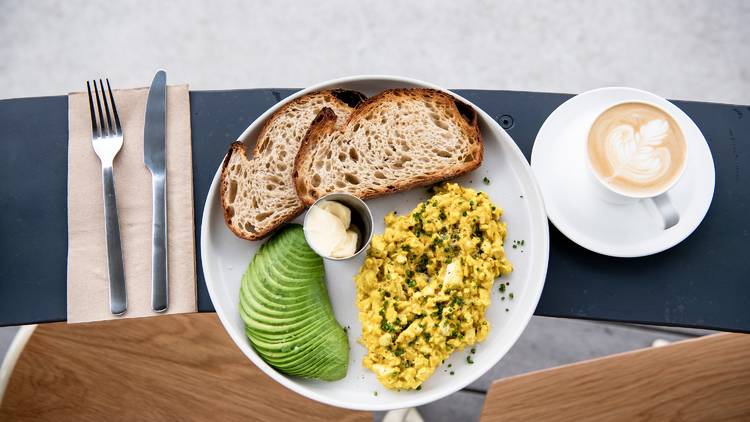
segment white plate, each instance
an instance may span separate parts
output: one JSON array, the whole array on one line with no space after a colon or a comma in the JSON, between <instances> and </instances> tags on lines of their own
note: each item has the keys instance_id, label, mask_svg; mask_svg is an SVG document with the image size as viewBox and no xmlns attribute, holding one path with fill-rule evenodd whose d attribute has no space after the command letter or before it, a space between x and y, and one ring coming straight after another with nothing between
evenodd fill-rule
<instances>
[{"instance_id":1,"label":"white plate","mask_svg":"<svg viewBox=\"0 0 750 422\"><path fill-rule=\"evenodd\" d=\"M510 291L514 292L514 300L501 301L497 288L493 288L492 304L486 315L492 326L487 339L477 346L473 365L466 364L467 351L454 353L418 391L390 391L383 387L372 373L361 365L367 350L357 342L361 332L355 300L355 286L353 279L366 254L349 261L326 262L327 284L334 311L339 322L349 328L350 362L347 377L337 382L314 381L286 376L276 371L259 358L246 338L238 307L241 276L262 242L251 242L237 238L225 227L219 200L218 188L220 173L218 168L206 200L201 229L201 250L204 275L213 304L226 330L245 355L262 370L281 384L306 397L335 406L364 410L382 410L418 406L446 396L462 388L478 378L497 363L515 342L525 328L537 305L543 286L547 268L549 247L548 226L541 195L536 185L527 161L509 135L489 116L477 108L485 147L485 157L482 166L470 174L456 180L463 185L484 190L496 204L505 209L504 219L508 222L507 254L514 267L513 273L503 280L510 281ZM253 142L264 120L290 99L320 89L343 88L358 90L369 96L389 88L417 87L440 88L430 84L410 79L386 76L357 76L322 83L295 94L274 106L256 120L238 139ZM392 210L405 214L427 197L424 188L420 188L369 201L375 221L375 233L383 233L383 215ZM512 249L512 240L525 240L524 248ZM452 364L453 376L443 369ZM482 181L485 176L492 181L485 186Z\"/></svg>"},{"instance_id":2,"label":"white plate","mask_svg":"<svg viewBox=\"0 0 750 422\"><path fill-rule=\"evenodd\" d=\"M713 197L715 178L714 162L704 137L693 121L674 104L652 93L632 88L610 87L597 89L575 96L558 107L547 119L538 133L532 151L532 168L542 191L548 216L554 225L572 241L594 252L615 257L638 257L661 252L681 242L696 229L706 214ZM679 223L667 230L663 230L661 217L649 200L616 205L601 199L585 162L585 145L588 129L599 113L613 103L639 100L653 103L668 111L681 127L688 146L688 160L684 174L669 192L670 199L680 215Z\"/></svg>"}]
</instances>

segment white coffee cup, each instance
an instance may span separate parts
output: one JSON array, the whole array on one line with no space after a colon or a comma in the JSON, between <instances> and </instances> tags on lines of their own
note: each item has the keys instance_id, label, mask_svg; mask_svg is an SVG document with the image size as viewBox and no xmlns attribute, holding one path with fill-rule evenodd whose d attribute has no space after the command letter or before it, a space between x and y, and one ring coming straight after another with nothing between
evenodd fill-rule
<instances>
[{"instance_id":1,"label":"white coffee cup","mask_svg":"<svg viewBox=\"0 0 750 422\"><path fill-rule=\"evenodd\" d=\"M683 131L676 119L668 112L661 107L648 101L634 100L614 103L603 109L594 119L588 129L585 149L588 172L599 195L604 201L615 204L626 204L641 201L649 201L653 203L657 211L661 214L665 230L677 224L680 220L680 215L669 198L669 191L680 179L685 171L688 151ZM666 120L668 129L676 131L675 139L680 138L682 147L678 150L672 149L680 153L683 161L675 165L670 162L667 169L671 173L670 179L656 188L640 191L636 189L622 189L610 182L597 171L593 163L590 151L593 134L594 127L602 116L621 106L631 104L655 108L669 118ZM614 135L617 141L628 142L641 142L645 136L641 133L645 124L637 129L622 131L628 135ZM659 149L665 149L657 144L655 148L647 145L648 151L655 151ZM623 136L634 136L633 140L622 141ZM607 140L597 142L610 142L613 135L609 132ZM595 139L601 139L600 135ZM617 151L623 151L622 147ZM621 124L622 127L628 124Z\"/></svg>"}]
</instances>

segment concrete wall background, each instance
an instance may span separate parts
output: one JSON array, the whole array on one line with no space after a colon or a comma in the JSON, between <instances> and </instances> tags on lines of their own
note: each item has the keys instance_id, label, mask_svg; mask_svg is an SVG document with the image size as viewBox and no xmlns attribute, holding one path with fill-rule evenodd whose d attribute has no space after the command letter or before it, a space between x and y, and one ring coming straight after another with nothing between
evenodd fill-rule
<instances>
[{"instance_id":1,"label":"concrete wall background","mask_svg":"<svg viewBox=\"0 0 750 422\"><path fill-rule=\"evenodd\" d=\"M606 85L628 85L652 91L667 97L724 102L750 103L750 3L736 0L719 2L674 0L623 1L420 1L230 1L50 1L1 0L0 5L0 98L57 94L80 89L85 79L108 75L117 86L147 85L156 68L168 69L171 82L189 82L194 89L270 87L301 87L334 77L365 73L386 73L416 77L451 88L511 89L575 93Z\"/></svg>"}]
</instances>

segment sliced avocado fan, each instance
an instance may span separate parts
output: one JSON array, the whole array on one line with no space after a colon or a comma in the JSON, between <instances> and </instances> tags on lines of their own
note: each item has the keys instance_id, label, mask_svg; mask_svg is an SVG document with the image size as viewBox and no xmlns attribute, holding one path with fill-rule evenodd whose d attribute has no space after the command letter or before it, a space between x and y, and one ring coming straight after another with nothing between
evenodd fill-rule
<instances>
[{"instance_id":1,"label":"sliced avocado fan","mask_svg":"<svg viewBox=\"0 0 750 422\"><path fill-rule=\"evenodd\" d=\"M331 381L342 379L348 373L349 347L346 332L336 320L327 293L323 260L307 245L301 225L288 225L276 233L256 254L242 278L240 293L240 312L246 328L246 334L254 348L264 361L281 372L289 375Z\"/></svg>"}]
</instances>

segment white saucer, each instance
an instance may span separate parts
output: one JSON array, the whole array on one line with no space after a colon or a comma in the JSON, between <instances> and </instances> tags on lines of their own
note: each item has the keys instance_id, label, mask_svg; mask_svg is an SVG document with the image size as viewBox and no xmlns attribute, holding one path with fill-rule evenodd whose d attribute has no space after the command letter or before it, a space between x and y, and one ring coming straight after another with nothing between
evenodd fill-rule
<instances>
[{"instance_id":1,"label":"white saucer","mask_svg":"<svg viewBox=\"0 0 750 422\"><path fill-rule=\"evenodd\" d=\"M632 88L608 87L585 92L566 101L549 116L538 133L532 150L531 165L542 193L549 219L564 235L581 246L598 253L618 257L639 257L661 252L679 243L690 235L702 221L712 201L715 182L714 162L705 138L693 121L681 110L670 102L652 93ZM649 200L616 206L599 198L585 161L585 144L589 127L599 113L609 105L619 102L640 100L652 102L670 113L683 130L688 146L688 160L684 174L668 194L680 216L678 224L664 231L660 216Z\"/></svg>"}]
</instances>

